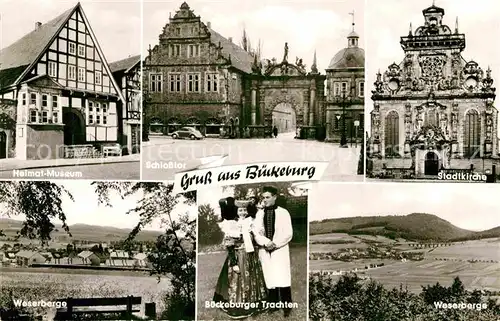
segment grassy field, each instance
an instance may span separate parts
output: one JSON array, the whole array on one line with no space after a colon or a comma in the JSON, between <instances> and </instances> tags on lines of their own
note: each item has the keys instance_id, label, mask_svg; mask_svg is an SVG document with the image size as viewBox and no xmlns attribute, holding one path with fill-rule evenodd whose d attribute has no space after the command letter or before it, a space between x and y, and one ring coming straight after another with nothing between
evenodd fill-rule
<instances>
[{"instance_id":1,"label":"grassy field","mask_svg":"<svg viewBox=\"0 0 500 321\"><path fill-rule=\"evenodd\" d=\"M130 274L125 276L121 273L103 274L97 275L93 273L89 274L85 272L77 273L66 273L66 270L39 271L31 272L17 269L10 271L3 269L1 271L2 292L0 305L6 304L2 301L10 299L8 295L12 290L12 298L27 301L37 301L42 300L49 301L66 298L117 297L132 295L142 297L141 316L144 316L144 303L155 302L158 313L164 309L163 298L170 284L168 280L163 278L159 284L156 278L139 273L134 276ZM55 311L45 308L33 308L30 312L40 315L52 315Z\"/></svg>"},{"instance_id":2,"label":"grassy field","mask_svg":"<svg viewBox=\"0 0 500 321\"><path fill-rule=\"evenodd\" d=\"M463 260L489 260L500 261L500 239L486 239L484 240L468 241L464 244L458 243L448 247L439 247L426 253L426 257L433 258L443 258Z\"/></svg>"},{"instance_id":3,"label":"grassy field","mask_svg":"<svg viewBox=\"0 0 500 321\"><path fill-rule=\"evenodd\" d=\"M211 301L220 271L226 257L226 253L217 253L198 255L198 262L197 302L198 309L197 320L225 320L230 319L223 312L217 309L207 309L204 307L205 301ZM294 301L298 303L299 308L293 311L291 316L285 319L281 311L271 314L263 314L250 318L249 320L275 321L298 320L307 320L307 248L303 246L301 247L293 247L290 249L292 274L292 297Z\"/></svg>"}]
</instances>

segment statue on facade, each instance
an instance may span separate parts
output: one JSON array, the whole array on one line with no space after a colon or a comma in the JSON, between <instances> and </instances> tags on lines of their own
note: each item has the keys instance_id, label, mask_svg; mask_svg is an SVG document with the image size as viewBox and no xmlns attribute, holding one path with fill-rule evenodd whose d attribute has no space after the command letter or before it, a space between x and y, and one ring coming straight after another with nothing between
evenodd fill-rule
<instances>
[{"instance_id":1,"label":"statue on facade","mask_svg":"<svg viewBox=\"0 0 500 321\"><path fill-rule=\"evenodd\" d=\"M289 49L287 41L286 43L285 41L284 52L283 62L287 62L288 57L288 53Z\"/></svg>"}]
</instances>

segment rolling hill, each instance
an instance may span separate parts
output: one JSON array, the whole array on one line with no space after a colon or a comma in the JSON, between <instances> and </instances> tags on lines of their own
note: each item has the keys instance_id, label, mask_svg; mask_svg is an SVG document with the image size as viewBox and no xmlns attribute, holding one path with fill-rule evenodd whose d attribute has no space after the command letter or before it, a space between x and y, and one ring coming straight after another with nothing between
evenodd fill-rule
<instances>
[{"instance_id":1,"label":"rolling hill","mask_svg":"<svg viewBox=\"0 0 500 321\"><path fill-rule=\"evenodd\" d=\"M459 228L449 222L431 214L419 213L413 213L405 216L383 216L355 217L332 219L327 219L320 221L314 221L310 223L310 234L343 233L347 233L353 235L359 234L380 235L394 239L399 238L416 241L443 241L473 239L491 237L500 237L500 227L494 228L486 231L476 232Z\"/></svg>"},{"instance_id":2,"label":"rolling hill","mask_svg":"<svg viewBox=\"0 0 500 321\"><path fill-rule=\"evenodd\" d=\"M75 224L68 227L72 236L71 238L62 228L61 225L56 225L55 229L52 233L51 236L54 241L67 242L74 240L83 240L91 242L107 242L124 240L129 234L131 230L113 227L82 224ZM17 232L21 230L23 222L18 220L8 219L1 218L0 221L0 230L6 235L0 238L0 239L11 238L17 236ZM141 241L155 241L158 236L162 234L161 232L157 231L144 230L137 235L136 240Z\"/></svg>"}]
</instances>

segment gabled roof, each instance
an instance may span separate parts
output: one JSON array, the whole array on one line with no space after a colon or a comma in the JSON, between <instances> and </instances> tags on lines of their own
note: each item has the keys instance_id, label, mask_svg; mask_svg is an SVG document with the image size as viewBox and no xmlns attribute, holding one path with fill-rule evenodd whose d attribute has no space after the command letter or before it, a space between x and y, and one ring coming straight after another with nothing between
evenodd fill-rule
<instances>
[{"instance_id":1,"label":"gabled roof","mask_svg":"<svg viewBox=\"0 0 500 321\"><path fill-rule=\"evenodd\" d=\"M34 30L7 47L0 50L0 68L1 70L30 65L37 57L43 53L53 37L63 26L71 16L73 12L79 5L78 3L76 6L66 11L54 19L40 26L38 30Z\"/></svg>"},{"instance_id":2,"label":"gabled roof","mask_svg":"<svg viewBox=\"0 0 500 321\"><path fill-rule=\"evenodd\" d=\"M143 260L147 259L147 254L143 253L139 253L135 255L134 258L134 259L139 260Z\"/></svg>"},{"instance_id":3,"label":"gabled roof","mask_svg":"<svg viewBox=\"0 0 500 321\"><path fill-rule=\"evenodd\" d=\"M128 253L127 253L124 251L118 250L120 251L115 251L111 253L110 252L110 257L113 258L127 258L129 257Z\"/></svg>"},{"instance_id":4,"label":"gabled roof","mask_svg":"<svg viewBox=\"0 0 500 321\"><path fill-rule=\"evenodd\" d=\"M94 254L93 252L89 251L83 251L79 253L78 256L78 257L83 258L87 258Z\"/></svg>"},{"instance_id":5,"label":"gabled roof","mask_svg":"<svg viewBox=\"0 0 500 321\"><path fill-rule=\"evenodd\" d=\"M123 71L127 72L128 71L139 63L140 63L141 59L141 55L136 55L121 60L110 63L109 66L111 70L112 73Z\"/></svg>"},{"instance_id":6,"label":"gabled roof","mask_svg":"<svg viewBox=\"0 0 500 321\"><path fill-rule=\"evenodd\" d=\"M252 73L252 66L254 59L252 55L236 44L230 41L212 29L207 27L210 33L210 41L216 45L221 44L222 49L222 53L225 58L231 58L231 64L236 68L246 73Z\"/></svg>"},{"instance_id":7,"label":"gabled roof","mask_svg":"<svg viewBox=\"0 0 500 321\"><path fill-rule=\"evenodd\" d=\"M36 254L38 253L31 251L23 250L16 253L16 257L29 258L30 258Z\"/></svg>"}]
</instances>

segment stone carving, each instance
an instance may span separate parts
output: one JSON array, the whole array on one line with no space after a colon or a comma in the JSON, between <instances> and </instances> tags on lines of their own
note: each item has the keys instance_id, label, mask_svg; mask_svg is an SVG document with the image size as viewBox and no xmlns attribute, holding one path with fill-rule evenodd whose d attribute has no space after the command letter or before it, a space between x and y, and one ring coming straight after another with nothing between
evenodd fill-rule
<instances>
[{"instance_id":1,"label":"stone carving","mask_svg":"<svg viewBox=\"0 0 500 321\"><path fill-rule=\"evenodd\" d=\"M488 68L486 72L486 76L483 80L483 91L488 92L494 92L495 90L496 89L492 87L493 83L493 79L491 77L491 70L488 66Z\"/></svg>"},{"instance_id":2,"label":"stone carving","mask_svg":"<svg viewBox=\"0 0 500 321\"><path fill-rule=\"evenodd\" d=\"M458 137L458 103L454 102L452 106L451 121L451 137L452 141L457 141Z\"/></svg>"},{"instance_id":3,"label":"stone carving","mask_svg":"<svg viewBox=\"0 0 500 321\"><path fill-rule=\"evenodd\" d=\"M289 49L287 41L286 43L285 41L284 52L283 62L287 62L288 57L288 53Z\"/></svg>"},{"instance_id":4,"label":"stone carving","mask_svg":"<svg viewBox=\"0 0 500 321\"><path fill-rule=\"evenodd\" d=\"M445 64L445 60L443 56L439 55L434 55L430 56L419 56L419 63L421 67L422 74L422 78L424 78L428 83L433 84L438 81L437 80L443 76L443 68Z\"/></svg>"},{"instance_id":5,"label":"stone carving","mask_svg":"<svg viewBox=\"0 0 500 321\"><path fill-rule=\"evenodd\" d=\"M399 91L403 82L403 78L402 74L401 69L396 63L394 63L389 66L387 71L384 74L384 83L386 84L386 88L393 94Z\"/></svg>"},{"instance_id":6,"label":"stone carving","mask_svg":"<svg viewBox=\"0 0 500 321\"><path fill-rule=\"evenodd\" d=\"M384 92L383 87L383 82L381 78L381 74L379 71L377 74L377 78L374 84L375 88L376 89L372 91L373 94L378 93L382 93Z\"/></svg>"}]
</instances>

